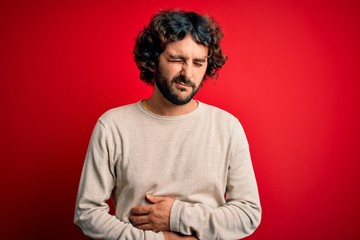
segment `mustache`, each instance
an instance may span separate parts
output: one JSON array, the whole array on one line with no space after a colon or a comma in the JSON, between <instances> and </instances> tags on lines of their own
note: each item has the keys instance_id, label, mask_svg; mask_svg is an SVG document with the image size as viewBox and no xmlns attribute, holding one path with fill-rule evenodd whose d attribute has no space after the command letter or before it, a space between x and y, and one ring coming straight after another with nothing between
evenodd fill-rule
<instances>
[{"instance_id":1,"label":"mustache","mask_svg":"<svg viewBox=\"0 0 360 240\"><path fill-rule=\"evenodd\" d=\"M175 77L171 80L174 82L179 82L191 87L195 87L195 82L194 84L191 80L187 79L181 75L179 75Z\"/></svg>"}]
</instances>

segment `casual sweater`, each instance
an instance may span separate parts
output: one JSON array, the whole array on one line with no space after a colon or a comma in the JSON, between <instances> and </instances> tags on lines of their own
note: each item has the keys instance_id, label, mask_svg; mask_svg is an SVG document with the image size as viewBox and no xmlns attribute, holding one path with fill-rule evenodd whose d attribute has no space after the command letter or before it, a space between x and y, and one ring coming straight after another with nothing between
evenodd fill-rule
<instances>
[{"instance_id":1,"label":"casual sweater","mask_svg":"<svg viewBox=\"0 0 360 240\"><path fill-rule=\"evenodd\" d=\"M256 181L251 161L247 139L240 123L234 116L218 108L199 102L197 108L190 113L179 116L161 116L146 111L139 102L110 110L100 117L93 130L84 164L77 197L74 222L83 230L84 234L93 238L108 239L164 239L162 232L145 231L135 228L129 221L130 209L136 206L149 204L144 197L149 194L176 198L171 208L170 217L170 230L187 235L195 234L199 239L239 239L251 234L260 223L261 210ZM115 216L109 214L109 207L106 203L111 197L115 207Z\"/></svg>"}]
</instances>

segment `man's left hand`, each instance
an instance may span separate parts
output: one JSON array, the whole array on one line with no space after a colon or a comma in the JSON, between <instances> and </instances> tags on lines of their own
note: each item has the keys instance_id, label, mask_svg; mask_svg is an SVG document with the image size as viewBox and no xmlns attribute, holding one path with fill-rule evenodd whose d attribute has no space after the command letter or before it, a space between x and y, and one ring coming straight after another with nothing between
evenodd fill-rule
<instances>
[{"instance_id":1,"label":"man's left hand","mask_svg":"<svg viewBox=\"0 0 360 240\"><path fill-rule=\"evenodd\" d=\"M137 228L143 230L151 230L156 232L161 231L165 231L170 230L170 213L171 207L175 199L169 197L155 196L151 195L147 195L146 198L152 204L147 206L141 206L135 207L130 210L131 214L129 218L132 224Z\"/></svg>"}]
</instances>

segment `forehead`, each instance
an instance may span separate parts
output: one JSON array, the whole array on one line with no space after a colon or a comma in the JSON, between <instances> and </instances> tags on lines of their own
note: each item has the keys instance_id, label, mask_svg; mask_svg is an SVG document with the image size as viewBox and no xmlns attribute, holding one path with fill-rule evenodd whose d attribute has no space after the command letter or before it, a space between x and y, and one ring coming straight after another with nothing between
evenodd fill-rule
<instances>
[{"instance_id":1,"label":"forehead","mask_svg":"<svg viewBox=\"0 0 360 240\"><path fill-rule=\"evenodd\" d=\"M207 47L202 45L195 42L189 34L185 38L179 41L167 43L167 44L164 51L166 54L173 55L177 55L182 56L188 58L207 58L208 54L208 49Z\"/></svg>"}]
</instances>

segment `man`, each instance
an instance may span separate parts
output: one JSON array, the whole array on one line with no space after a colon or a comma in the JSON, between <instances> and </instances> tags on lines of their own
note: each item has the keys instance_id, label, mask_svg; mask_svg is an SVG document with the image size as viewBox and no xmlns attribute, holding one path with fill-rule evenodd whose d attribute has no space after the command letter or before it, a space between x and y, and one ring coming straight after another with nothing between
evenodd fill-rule
<instances>
[{"instance_id":1,"label":"man","mask_svg":"<svg viewBox=\"0 0 360 240\"><path fill-rule=\"evenodd\" d=\"M138 36L134 50L135 60L140 71L140 78L154 87L152 96L133 104L112 109L99 118L92 135L86 157L80 182L75 211L75 223L83 230L84 234L96 239L239 239L251 234L260 223L261 211L256 181L251 162L248 145L244 132L238 120L231 114L193 99L206 77L216 78L218 71L226 60L220 48L222 32L217 23L210 18L192 12L174 11L161 11L152 18L150 24ZM115 216L109 214L109 207L106 203L111 196L115 206Z\"/></svg>"}]
</instances>

